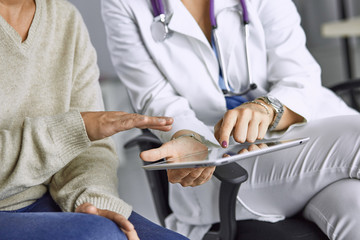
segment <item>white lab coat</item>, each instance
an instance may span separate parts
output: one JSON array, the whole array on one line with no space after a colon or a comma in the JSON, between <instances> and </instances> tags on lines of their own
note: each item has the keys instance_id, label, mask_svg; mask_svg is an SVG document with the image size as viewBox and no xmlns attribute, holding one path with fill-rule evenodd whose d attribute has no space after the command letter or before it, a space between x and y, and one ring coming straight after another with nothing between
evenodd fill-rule
<instances>
[{"instance_id":1,"label":"white lab coat","mask_svg":"<svg viewBox=\"0 0 360 240\"><path fill-rule=\"evenodd\" d=\"M102 0L102 11L108 37L108 44L114 66L119 77L126 86L133 106L137 112L149 115L162 115L174 117L175 120L171 131L166 133L155 132L164 141L168 141L175 132L182 129L189 129L199 133L209 140L216 143L213 134L213 127L226 111L226 104L222 93L218 85L219 73L219 66L214 52L199 26L180 0L165 0L171 36L163 42L154 42L150 28L154 18L150 0ZM300 26L300 19L292 0L248 0L247 4L250 18L250 47L252 74L258 88L245 96L250 100L268 94L274 96L290 109L304 117L308 121L340 115L356 114L349 108L334 94L321 86L320 68L306 48L304 32ZM242 29L239 15L232 12L218 14L225 8L238 5L239 0L214 0L222 52L231 85L235 90L244 89L248 85ZM207 231L209 224L218 220L217 211L211 199L215 199L218 183L214 180L202 186L195 188L182 188L175 185L171 190L171 203L175 210L175 216L170 224L174 227L176 220L197 225L200 230L196 234L191 225L183 226L198 236ZM212 205L214 210L209 212L200 211L204 204Z\"/></svg>"},{"instance_id":2,"label":"white lab coat","mask_svg":"<svg viewBox=\"0 0 360 240\"><path fill-rule=\"evenodd\" d=\"M136 111L144 114L173 116L175 121L172 131L165 133L157 133L163 141L168 141L175 132L181 129L193 130L214 141L212 129L226 111L225 100L218 85L219 69L216 57L209 43L196 22L180 0L165 1L169 17L169 28L172 33L171 37L160 43L153 40L150 29L153 19L150 0L104 0L102 9L108 37L108 45L117 74L127 87L131 100ZM282 103L308 120L349 113L349 109L335 96L321 86L320 69L318 65L305 47L305 36L300 24L300 19L291 0L250 0L248 4L250 19L250 46L252 73L258 89L247 94L248 100L262 95L269 94L279 99ZM245 60L243 38L239 15L233 14L221 14L218 20L219 35L221 39L221 46L231 85L235 90L248 85ZM214 1L216 15L224 8L237 5L239 0Z\"/></svg>"}]
</instances>

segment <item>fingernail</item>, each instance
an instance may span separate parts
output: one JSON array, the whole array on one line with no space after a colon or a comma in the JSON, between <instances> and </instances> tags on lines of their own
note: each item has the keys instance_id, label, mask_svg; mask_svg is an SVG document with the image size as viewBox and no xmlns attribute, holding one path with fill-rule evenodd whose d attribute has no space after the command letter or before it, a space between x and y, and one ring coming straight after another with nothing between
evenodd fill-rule
<instances>
[{"instance_id":1,"label":"fingernail","mask_svg":"<svg viewBox=\"0 0 360 240\"><path fill-rule=\"evenodd\" d=\"M221 145L223 145L221 146L225 148L229 146L228 145L227 141L223 141Z\"/></svg>"}]
</instances>

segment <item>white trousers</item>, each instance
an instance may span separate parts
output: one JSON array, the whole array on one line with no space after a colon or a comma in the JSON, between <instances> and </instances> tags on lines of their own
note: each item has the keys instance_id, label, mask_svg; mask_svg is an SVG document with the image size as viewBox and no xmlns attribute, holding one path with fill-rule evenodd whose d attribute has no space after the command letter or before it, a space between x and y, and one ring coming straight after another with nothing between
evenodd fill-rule
<instances>
[{"instance_id":1,"label":"white trousers","mask_svg":"<svg viewBox=\"0 0 360 240\"><path fill-rule=\"evenodd\" d=\"M311 122L302 127L294 128L281 138L287 139L310 136L310 141L303 147L297 147L262 156L256 159L249 159L239 163L249 172L249 180L240 187L239 196L249 207L257 212L288 217L294 215L305 207L304 216L313 221L332 239L351 240L360 239L360 229L358 225L360 221L360 181L357 180L360 176L359 166L360 162L360 116L340 116ZM348 180L355 177L356 180Z\"/></svg>"},{"instance_id":2,"label":"white trousers","mask_svg":"<svg viewBox=\"0 0 360 240\"><path fill-rule=\"evenodd\" d=\"M236 215L238 220L245 219L259 219L271 221L279 220L284 217L289 217L303 210L304 216L310 220L315 222L330 239L343 240L349 240L360 239L360 183L359 179L360 175L359 167L360 161L360 115L335 117L314 121L288 131L282 138L287 139L303 137L310 137L310 141L305 145L275 152L241 161L238 163L248 171L249 179L240 186L239 196L243 204L238 204ZM194 239L200 238L207 230L209 223L218 221L218 192L219 184L215 179L201 186L193 188L183 188L175 184L170 191L170 201L174 214L168 219L168 223L171 228L186 234Z\"/></svg>"}]
</instances>

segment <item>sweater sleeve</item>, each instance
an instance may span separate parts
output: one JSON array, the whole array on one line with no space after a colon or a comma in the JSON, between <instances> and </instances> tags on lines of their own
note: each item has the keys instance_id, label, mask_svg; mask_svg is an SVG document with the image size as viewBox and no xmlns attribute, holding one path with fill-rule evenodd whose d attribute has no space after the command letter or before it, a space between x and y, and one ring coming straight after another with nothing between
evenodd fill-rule
<instances>
[{"instance_id":1,"label":"sweater sleeve","mask_svg":"<svg viewBox=\"0 0 360 240\"><path fill-rule=\"evenodd\" d=\"M42 184L90 145L81 116L77 110L54 116L31 118L26 118L22 128L3 130L0 131L0 159L7 162L2 165L0 172L0 194L2 199L9 197L17 192L22 191L30 187Z\"/></svg>"},{"instance_id":2,"label":"sweater sleeve","mask_svg":"<svg viewBox=\"0 0 360 240\"><path fill-rule=\"evenodd\" d=\"M77 156L62 169L53 176L50 185L50 193L54 199L64 211L74 211L76 207L86 202L90 203L99 208L114 211L121 214L127 218L131 215L132 207L119 198L117 188L117 166L118 160L112 140L109 138L103 140L92 142L91 146ZM76 41L73 74L73 85L71 97L70 109L81 111L96 111L103 110L103 105L100 86L98 81L99 75L95 50L91 44L87 30L81 18L80 14L77 14L77 20L74 25L74 30L77 34Z\"/></svg>"}]
</instances>

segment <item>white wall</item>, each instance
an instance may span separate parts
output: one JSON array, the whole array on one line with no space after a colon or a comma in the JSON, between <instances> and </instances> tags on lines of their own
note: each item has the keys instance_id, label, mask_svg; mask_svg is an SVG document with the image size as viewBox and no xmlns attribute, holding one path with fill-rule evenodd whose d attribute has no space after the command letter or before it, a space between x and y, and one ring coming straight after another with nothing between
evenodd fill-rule
<instances>
[{"instance_id":1,"label":"white wall","mask_svg":"<svg viewBox=\"0 0 360 240\"><path fill-rule=\"evenodd\" d=\"M312 48L320 47L326 45L338 44L338 41L331 39L326 39L321 36L320 31L322 23L330 21L336 21L339 17L339 12L338 7L340 1L344 1L347 8L346 10L349 17L357 15L360 15L360 0L315 0L317 1L309 0L294 0L299 12L302 17L302 24L305 30L307 37L309 47Z\"/></svg>"},{"instance_id":2,"label":"white wall","mask_svg":"<svg viewBox=\"0 0 360 240\"><path fill-rule=\"evenodd\" d=\"M78 8L81 13L88 28L91 40L97 51L98 57L98 62L101 72L101 76L107 78L111 78L117 76L112 65L106 44L106 40L105 31L100 11L100 0L68 0L71 2Z\"/></svg>"}]
</instances>

